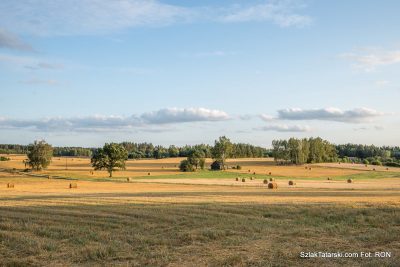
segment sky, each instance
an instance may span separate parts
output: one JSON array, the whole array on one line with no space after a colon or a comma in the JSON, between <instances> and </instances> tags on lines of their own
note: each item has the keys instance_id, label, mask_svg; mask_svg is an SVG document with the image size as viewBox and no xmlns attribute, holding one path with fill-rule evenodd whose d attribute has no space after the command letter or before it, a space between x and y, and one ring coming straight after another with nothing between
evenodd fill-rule
<instances>
[{"instance_id":1,"label":"sky","mask_svg":"<svg viewBox=\"0 0 400 267\"><path fill-rule=\"evenodd\" d=\"M150 142L163 145L179 145L203 143L212 144L217 137L225 135L233 141L269 147L273 139L313 137L319 136L333 143L348 143L386 145L399 145L400 127L400 36L398 28L400 24L400 1L343 0L333 1L301 0L194 1L146 0L53 0L1 0L0 5L0 143L28 144L36 140L43 139L56 146L100 146L106 142Z\"/></svg>"}]
</instances>

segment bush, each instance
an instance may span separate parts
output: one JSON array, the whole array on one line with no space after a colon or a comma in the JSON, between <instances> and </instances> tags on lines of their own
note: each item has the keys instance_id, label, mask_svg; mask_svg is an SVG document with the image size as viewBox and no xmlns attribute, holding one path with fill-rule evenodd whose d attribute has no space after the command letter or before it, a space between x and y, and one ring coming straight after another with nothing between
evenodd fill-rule
<instances>
[{"instance_id":1,"label":"bush","mask_svg":"<svg viewBox=\"0 0 400 267\"><path fill-rule=\"evenodd\" d=\"M239 165L237 165L236 168L237 170L241 170L243 168Z\"/></svg>"},{"instance_id":2,"label":"bush","mask_svg":"<svg viewBox=\"0 0 400 267\"><path fill-rule=\"evenodd\" d=\"M386 161L385 166L396 167L400 167L400 163L394 162L387 162Z\"/></svg>"},{"instance_id":3,"label":"bush","mask_svg":"<svg viewBox=\"0 0 400 267\"><path fill-rule=\"evenodd\" d=\"M366 159L365 159L362 161L364 165L365 163L366 165L370 164L368 160Z\"/></svg>"},{"instance_id":4,"label":"bush","mask_svg":"<svg viewBox=\"0 0 400 267\"><path fill-rule=\"evenodd\" d=\"M11 158L0 156L0 161L9 161L10 159Z\"/></svg>"},{"instance_id":5,"label":"bush","mask_svg":"<svg viewBox=\"0 0 400 267\"><path fill-rule=\"evenodd\" d=\"M179 166L179 169L184 172L193 172L194 170L194 168L192 164L187 160L182 160Z\"/></svg>"},{"instance_id":6,"label":"bush","mask_svg":"<svg viewBox=\"0 0 400 267\"><path fill-rule=\"evenodd\" d=\"M204 170L205 166L205 158L200 158L199 161L199 165L202 170Z\"/></svg>"},{"instance_id":7,"label":"bush","mask_svg":"<svg viewBox=\"0 0 400 267\"><path fill-rule=\"evenodd\" d=\"M222 162L218 161L214 161L211 165L210 168L211 166L211 170L221 170L223 169L223 165Z\"/></svg>"},{"instance_id":8,"label":"bush","mask_svg":"<svg viewBox=\"0 0 400 267\"><path fill-rule=\"evenodd\" d=\"M382 164L382 162L378 160L375 160L371 162L372 165L376 165L381 166Z\"/></svg>"}]
</instances>

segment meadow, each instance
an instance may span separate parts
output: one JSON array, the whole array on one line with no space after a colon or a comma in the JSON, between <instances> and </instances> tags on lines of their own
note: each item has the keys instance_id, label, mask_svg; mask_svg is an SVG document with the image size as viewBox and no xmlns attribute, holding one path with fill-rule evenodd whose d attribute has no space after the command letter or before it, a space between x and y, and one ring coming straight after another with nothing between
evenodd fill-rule
<instances>
[{"instance_id":1,"label":"meadow","mask_svg":"<svg viewBox=\"0 0 400 267\"><path fill-rule=\"evenodd\" d=\"M127 170L115 173L115 177L111 178L104 172L92 172L87 158L68 158L66 171L64 158L54 158L48 170L33 174L59 176L64 179L28 176L22 173L0 172L0 265L10 266L241 266L397 266L400 261L400 174L399 169L351 164L315 164L304 166L278 166L270 159L231 159L228 166L242 165L242 170L230 169L221 172L203 171L182 174L175 167L181 159L143 160L127 161ZM392 257L301 258L300 252L390 252ZM0 163L2 169L23 169L23 156L12 155L10 161ZM267 189L263 179L275 179L279 185L277 190ZM296 186L288 186L288 180L296 180ZM77 188L68 188L71 182L77 183ZM246 178L246 182L236 181L236 177ZM15 188L7 188L7 183L13 183ZM353 178L354 183L346 183L349 177Z\"/></svg>"}]
</instances>

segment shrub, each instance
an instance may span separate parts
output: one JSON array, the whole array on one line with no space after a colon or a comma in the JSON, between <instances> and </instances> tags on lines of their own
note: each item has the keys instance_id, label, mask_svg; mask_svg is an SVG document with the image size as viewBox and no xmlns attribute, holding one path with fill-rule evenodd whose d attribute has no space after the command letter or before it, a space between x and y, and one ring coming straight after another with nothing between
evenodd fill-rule
<instances>
[{"instance_id":1,"label":"shrub","mask_svg":"<svg viewBox=\"0 0 400 267\"><path fill-rule=\"evenodd\" d=\"M223 169L223 165L221 161L214 161L211 165L211 170L221 170Z\"/></svg>"},{"instance_id":2,"label":"shrub","mask_svg":"<svg viewBox=\"0 0 400 267\"><path fill-rule=\"evenodd\" d=\"M366 159L365 159L362 161L364 165L365 163L366 165L370 164L368 160Z\"/></svg>"},{"instance_id":3,"label":"shrub","mask_svg":"<svg viewBox=\"0 0 400 267\"><path fill-rule=\"evenodd\" d=\"M190 160L182 160L179 166L179 169L184 172L192 172L194 171L194 167L193 166L189 161Z\"/></svg>"},{"instance_id":4,"label":"shrub","mask_svg":"<svg viewBox=\"0 0 400 267\"><path fill-rule=\"evenodd\" d=\"M400 163L394 162L388 162L384 164L387 166L394 167L400 167Z\"/></svg>"},{"instance_id":5,"label":"shrub","mask_svg":"<svg viewBox=\"0 0 400 267\"><path fill-rule=\"evenodd\" d=\"M0 161L9 161L10 159L11 158L0 156Z\"/></svg>"},{"instance_id":6,"label":"shrub","mask_svg":"<svg viewBox=\"0 0 400 267\"><path fill-rule=\"evenodd\" d=\"M237 165L236 168L237 170L241 170L243 168L239 165Z\"/></svg>"},{"instance_id":7,"label":"shrub","mask_svg":"<svg viewBox=\"0 0 400 267\"><path fill-rule=\"evenodd\" d=\"M375 160L370 163L373 165L381 166L382 164L382 162L378 160Z\"/></svg>"}]
</instances>

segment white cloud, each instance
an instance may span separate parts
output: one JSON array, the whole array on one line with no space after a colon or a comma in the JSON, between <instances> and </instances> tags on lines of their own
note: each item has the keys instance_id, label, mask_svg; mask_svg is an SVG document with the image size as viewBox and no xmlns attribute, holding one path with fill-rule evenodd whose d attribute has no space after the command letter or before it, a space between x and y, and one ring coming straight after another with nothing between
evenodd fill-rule
<instances>
[{"instance_id":1,"label":"white cloud","mask_svg":"<svg viewBox=\"0 0 400 267\"><path fill-rule=\"evenodd\" d=\"M373 109L367 108L358 108L350 110L341 110L337 108L306 109L294 108L290 108L288 109L278 110L278 118L284 120L324 120L328 121L349 122L357 123L361 122L365 122L369 121L374 118L385 115L385 113L377 111Z\"/></svg>"},{"instance_id":2,"label":"white cloud","mask_svg":"<svg viewBox=\"0 0 400 267\"><path fill-rule=\"evenodd\" d=\"M28 44L24 42L19 38L13 34L1 28L0 29L0 48L5 48L23 51L33 51L33 48Z\"/></svg>"},{"instance_id":3,"label":"white cloud","mask_svg":"<svg viewBox=\"0 0 400 267\"><path fill-rule=\"evenodd\" d=\"M152 112L143 114L141 117L143 120L149 123L161 124L168 123L180 123L184 122L207 121L217 121L226 120L230 118L228 114L222 111L218 110L213 110L202 108L167 108L156 111Z\"/></svg>"},{"instance_id":4,"label":"white cloud","mask_svg":"<svg viewBox=\"0 0 400 267\"><path fill-rule=\"evenodd\" d=\"M364 71L369 72L374 70L381 66L390 65L400 63L400 50L396 50L390 51L379 49L362 49L358 52L344 54L341 56L353 62L353 66Z\"/></svg>"},{"instance_id":5,"label":"white cloud","mask_svg":"<svg viewBox=\"0 0 400 267\"><path fill-rule=\"evenodd\" d=\"M93 0L71 0L67 1L57 0L50 1L46 0L22 0L18 1L0 1L0 22L3 26L16 32L38 35L70 35L101 34L118 31L140 26L161 26L181 22L206 21L231 23L232 22L263 21L273 23L282 27L297 26L303 26L311 23L311 18L304 15L297 14L296 10L302 8L293 1L265 1L261 4L249 5L239 5L220 7L213 6L197 7L186 7L182 5L166 4L156 0L118 0L113 1Z\"/></svg>"},{"instance_id":6,"label":"white cloud","mask_svg":"<svg viewBox=\"0 0 400 267\"><path fill-rule=\"evenodd\" d=\"M129 130L134 131L140 130L143 131L159 131L168 130L168 127L163 125L189 122L208 121L217 121L229 119L229 117L224 111L212 110L201 108L191 108L183 109L174 108L170 109L163 109L149 113L145 113L140 116L133 115L131 116L103 116L99 115L93 116L67 118L59 117L39 119L20 119L0 118L0 129L28 129L36 131L51 132L58 132L73 131L80 132Z\"/></svg>"},{"instance_id":7,"label":"white cloud","mask_svg":"<svg viewBox=\"0 0 400 267\"><path fill-rule=\"evenodd\" d=\"M390 85L390 81L384 80L379 80L375 82L375 85L379 87L385 87L389 85Z\"/></svg>"},{"instance_id":8,"label":"white cloud","mask_svg":"<svg viewBox=\"0 0 400 267\"><path fill-rule=\"evenodd\" d=\"M275 120L276 118L273 117L273 116L265 114L262 114L258 116L264 121L268 121L267 122Z\"/></svg>"},{"instance_id":9,"label":"white cloud","mask_svg":"<svg viewBox=\"0 0 400 267\"><path fill-rule=\"evenodd\" d=\"M287 132L307 132L311 131L311 128L309 126L305 125L306 126L298 125L294 125L278 124L274 124L272 125L268 125L263 127L255 128L254 130L268 131Z\"/></svg>"},{"instance_id":10,"label":"white cloud","mask_svg":"<svg viewBox=\"0 0 400 267\"><path fill-rule=\"evenodd\" d=\"M298 13L294 12L301 7L292 1L269 1L269 2L246 7L244 7L237 5L220 17L223 22L237 22L260 21L269 21L282 27L299 26L305 26L310 24L312 20L309 16L296 14Z\"/></svg>"}]
</instances>

